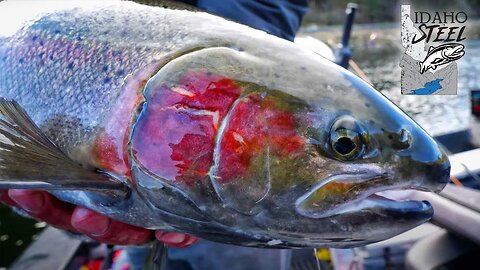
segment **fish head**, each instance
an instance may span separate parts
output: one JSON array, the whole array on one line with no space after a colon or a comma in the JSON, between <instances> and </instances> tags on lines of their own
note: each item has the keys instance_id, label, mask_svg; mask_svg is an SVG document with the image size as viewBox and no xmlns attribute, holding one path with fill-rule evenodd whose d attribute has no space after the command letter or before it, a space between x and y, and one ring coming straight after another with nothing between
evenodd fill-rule
<instances>
[{"instance_id":1,"label":"fish head","mask_svg":"<svg viewBox=\"0 0 480 270\"><path fill-rule=\"evenodd\" d=\"M459 43L451 43L453 44L448 44L442 51L442 55L445 59L449 59L452 61L456 60L462 57L465 53L464 49L464 45L463 45Z\"/></svg>"},{"instance_id":2,"label":"fish head","mask_svg":"<svg viewBox=\"0 0 480 270\"><path fill-rule=\"evenodd\" d=\"M395 189L417 189L439 192L449 180L450 165L447 156L424 130L401 110L379 92L348 71L311 52L302 49L288 42L275 39L270 43L260 40L256 42L237 42L228 46L201 48L178 57L163 66L147 84L144 92L145 102L130 143L133 164L138 165L147 177L138 177L139 185L152 203L158 201L158 207L165 203L159 192L169 187L190 200L190 204L209 212L210 216L221 213L221 221L236 218L242 232L251 236L251 241L279 239L274 242L280 246L313 246L324 245L341 247L354 246L382 240L412 228L430 219L434 210L428 202L390 200L379 195L383 191Z\"/></svg>"},{"instance_id":3,"label":"fish head","mask_svg":"<svg viewBox=\"0 0 480 270\"><path fill-rule=\"evenodd\" d=\"M297 214L320 221L327 226L332 224L343 224L339 234L335 234L334 239L343 233L345 244L350 241L358 244L387 238L416 226L431 218L433 213L431 205L427 202L391 199L382 195L387 194L393 195L395 191L412 189L426 191L440 192L449 181L450 165L446 154L432 138L420 126L380 93L349 72L343 72L346 81L350 82L350 94L344 93L336 99L329 102L318 102L319 106L311 105L315 112L309 116L310 130L304 135L311 144L309 147L312 159L308 167L316 171L316 182L304 193L295 200Z\"/></svg>"},{"instance_id":4,"label":"fish head","mask_svg":"<svg viewBox=\"0 0 480 270\"><path fill-rule=\"evenodd\" d=\"M310 81L304 77L315 77L320 80L314 90L303 89L302 100L309 103L297 118L300 133L306 142L300 166L286 169L292 172L296 172L296 176L289 176L298 181L289 188L285 196L295 198L295 215L305 232L312 232L316 237L341 242L340 246L358 245L387 238L412 228L430 219L434 211L429 203L410 200L397 200L383 197L387 190L400 190L411 189L427 191L440 192L449 181L450 165L446 154L429 134L399 108L379 92L348 71L332 66L321 70L332 70L333 75L318 74L315 69L298 76L297 80ZM322 79L330 83L321 84ZM268 226L275 226L272 221Z\"/></svg>"}]
</instances>

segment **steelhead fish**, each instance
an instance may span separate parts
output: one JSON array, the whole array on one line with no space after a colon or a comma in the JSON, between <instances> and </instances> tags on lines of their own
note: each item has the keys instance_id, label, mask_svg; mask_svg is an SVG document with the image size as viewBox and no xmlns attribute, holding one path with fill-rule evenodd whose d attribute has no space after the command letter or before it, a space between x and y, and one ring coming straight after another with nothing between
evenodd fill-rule
<instances>
[{"instance_id":1,"label":"steelhead fish","mask_svg":"<svg viewBox=\"0 0 480 270\"><path fill-rule=\"evenodd\" d=\"M380 196L378 192L395 189L417 189L439 192L449 180L450 165L447 157L427 133L384 96L351 73L295 44L250 28L206 13L114 1L45 2L7 1L0 4L0 110L2 117L0 124L0 188L44 188L62 200L87 207L117 220L141 227L187 233L211 240L239 245L273 247L352 247L382 240L412 228L428 220L434 211L428 202L391 200Z\"/></svg>"},{"instance_id":2,"label":"steelhead fish","mask_svg":"<svg viewBox=\"0 0 480 270\"><path fill-rule=\"evenodd\" d=\"M420 73L422 74L430 69L434 71L440 66L445 65L451 62L459 59L464 56L465 52L464 49L464 45L457 43L449 43L445 44L435 47L431 46L428 51L427 55L424 60L424 61L419 63L420 65Z\"/></svg>"}]
</instances>

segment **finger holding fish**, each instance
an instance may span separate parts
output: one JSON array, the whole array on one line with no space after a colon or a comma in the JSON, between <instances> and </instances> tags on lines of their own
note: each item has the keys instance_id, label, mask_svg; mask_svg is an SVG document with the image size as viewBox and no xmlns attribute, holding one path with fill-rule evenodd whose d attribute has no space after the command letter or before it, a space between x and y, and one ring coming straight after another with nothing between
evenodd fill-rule
<instances>
[{"instance_id":1,"label":"finger holding fish","mask_svg":"<svg viewBox=\"0 0 480 270\"><path fill-rule=\"evenodd\" d=\"M44 191L18 190L1 190L0 200L9 206L20 207L30 216L36 219L46 222L54 227L76 233L82 233L89 237L102 243L124 245L135 245L147 243L153 238L153 231L133 226L119 222L87 209L75 206L59 200L50 194ZM174 233L170 233L170 237L158 237L159 240L170 246L177 247L183 247L191 245L196 241L195 237ZM163 233L157 230L156 234L160 235Z\"/></svg>"}]
</instances>

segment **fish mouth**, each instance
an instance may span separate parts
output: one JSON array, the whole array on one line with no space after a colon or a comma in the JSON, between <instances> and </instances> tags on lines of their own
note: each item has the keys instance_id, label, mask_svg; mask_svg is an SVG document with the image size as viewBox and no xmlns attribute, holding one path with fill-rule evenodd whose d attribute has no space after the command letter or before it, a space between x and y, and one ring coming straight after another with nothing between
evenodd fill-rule
<instances>
[{"instance_id":1,"label":"fish mouth","mask_svg":"<svg viewBox=\"0 0 480 270\"><path fill-rule=\"evenodd\" d=\"M363 212L374 212L379 210L392 212L407 213L422 213L432 215L433 211L431 204L425 201L419 201L411 200L406 196L411 190L430 191L439 192L437 188L421 185L408 184L406 185L388 185L389 182L393 182L393 178L386 173L373 175L369 173L364 174L340 174L329 177L296 200L296 210L300 215L312 218L325 218L343 214L347 214Z\"/></svg>"}]
</instances>

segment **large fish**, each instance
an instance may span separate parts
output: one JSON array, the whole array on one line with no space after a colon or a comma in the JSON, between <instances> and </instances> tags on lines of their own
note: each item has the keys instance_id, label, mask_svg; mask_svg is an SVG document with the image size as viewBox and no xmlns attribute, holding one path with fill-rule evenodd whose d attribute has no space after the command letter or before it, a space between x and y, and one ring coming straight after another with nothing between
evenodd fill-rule
<instances>
[{"instance_id":1,"label":"large fish","mask_svg":"<svg viewBox=\"0 0 480 270\"><path fill-rule=\"evenodd\" d=\"M138 226L193 234L211 240L247 246L304 247L320 246L341 247L357 246L385 239L421 224L432 216L433 210L429 202L389 200L376 193L396 189L416 189L439 192L449 180L450 162L431 137L411 119L384 96L351 73L320 57L289 42L239 24L206 13L142 5L130 2L8 1L0 4L0 94L1 100L0 188L37 188L49 190L60 199L89 208L121 221Z\"/></svg>"}]
</instances>

